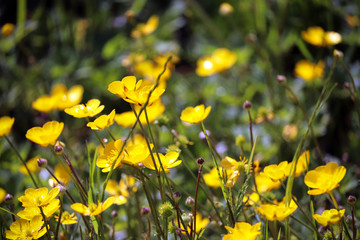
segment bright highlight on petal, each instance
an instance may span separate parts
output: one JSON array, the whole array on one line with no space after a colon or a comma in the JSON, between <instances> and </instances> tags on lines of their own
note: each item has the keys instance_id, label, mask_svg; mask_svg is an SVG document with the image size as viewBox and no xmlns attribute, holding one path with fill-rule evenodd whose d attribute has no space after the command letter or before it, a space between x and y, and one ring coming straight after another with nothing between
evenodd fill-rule
<instances>
[{"instance_id":1,"label":"bright highlight on petal","mask_svg":"<svg viewBox=\"0 0 360 240\"><path fill-rule=\"evenodd\" d=\"M302 38L309 43L315 46L321 47L324 46L330 46L338 44L342 41L342 37L339 33L331 31L329 32L325 32L323 28L316 26L318 27L309 27L306 31L302 31L301 34Z\"/></svg>"},{"instance_id":2,"label":"bright highlight on petal","mask_svg":"<svg viewBox=\"0 0 360 240\"><path fill-rule=\"evenodd\" d=\"M196 71L197 75L202 76L210 76L215 74L226 70L230 68L234 65L237 60L236 54L227 49L223 48L219 48L214 51L211 56L204 56L200 58L197 62L197 66Z\"/></svg>"}]
</instances>

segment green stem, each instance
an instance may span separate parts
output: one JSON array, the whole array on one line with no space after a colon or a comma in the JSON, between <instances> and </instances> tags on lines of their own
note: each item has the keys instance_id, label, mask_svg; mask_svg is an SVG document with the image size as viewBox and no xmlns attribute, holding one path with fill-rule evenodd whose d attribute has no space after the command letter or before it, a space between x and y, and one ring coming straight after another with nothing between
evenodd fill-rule
<instances>
[{"instance_id":1,"label":"green stem","mask_svg":"<svg viewBox=\"0 0 360 240\"><path fill-rule=\"evenodd\" d=\"M60 209L58 221L56 228L55 235L55 240L59 239L58 238L59 227L61 223L61 219L63 210L63 200L61 195L60 200Z\"/></svg>"},{"instance_id":2,"label":"green stem","mask_svg":"<svg viewBox=\"0 0 360 240\"><path fill-rule=\"evenodd\" d=\"M332 192L330 190L329 194L331 198L336 209L339 210L338 204L337 203Z\"/></svg>"},{"instance_id":3,"label":"green stem","mask_svg":"<svg viewBox=\"0 0 360 240\"><path fill-rule=\"evenodd\" d=\"M35 180L33 176L26 163L16 148L12 143L9 138L6 135L4 136L6 140L14 151L15 151L16 154L23 164L32 180L36 188L39 188L39 186Z\"/></svg>"},{"instance_id":4,"label":"green stem","mask_svg":"<svg viewBox=\"0 0 360 240\"><path fill-rule=\"evenodd\" d=\"M49 227L47 223L46 217L43 211L41 206L39 206L40 211L43 218L44 222L47 232L46 232L48 240L51 240L49 229Z\"/></svg>"},{"instance_id":5,"label":"green stem","mask_svg":"<svg viewBox=\"0 0 360 240\"><path fill-rule=\"evenodd\" d=\"M109 127L106 127L106 129L108 133L113 140L114 141L116 141L116 138L114 137L109 129Z\"/></svg>"}]
</instances>

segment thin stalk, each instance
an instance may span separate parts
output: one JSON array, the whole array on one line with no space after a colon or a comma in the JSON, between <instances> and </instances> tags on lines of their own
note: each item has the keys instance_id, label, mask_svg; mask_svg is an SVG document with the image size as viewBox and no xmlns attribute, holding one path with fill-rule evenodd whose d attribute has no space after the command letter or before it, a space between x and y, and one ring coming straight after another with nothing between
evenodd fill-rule
<instances>
[{"instance_id":1,"label":"thin stalk","mask_svg":"<svg viewBox=\"0 0 360 240\"><path fill-rule=\"evenodd\" d=\"M353 236L353 240L356 240L357 230L355 227L355 221L354 210L354 206L352 203L351 208L352 224Z\"/></svg>"},{"instance_id":2,"label":"thin stalk","mask_svg":"<svg viewBox=\"0 0 360 240\"><path fill-rule=\"evenodd\" d=\"M44 222L47 232L46 232L48 240L51 240L49 229L49 227L47 223L46 217L43 211L41 206L39 206L40 211L43 218Z\"/></svg>"},{"instance_id":3,"label":"thin stalk","mask_svg":"<svg viewBox=\"0 0 360 240\"><path fill-rule=\"evenodd\" d=\"M249 127L251 142L251 149L253 148L254 142L253 135L252 120L251 114L249 109L247 109L248 114L249 118Z\"/></svg>"},{"instance_id":4,"label":"thin stalk","mask_svg":"<svg viewBox=\"0 0 360 240\"><path fill-rule=\"evenodd\" d=\"M59 239L58 238L58 236L59 228L61 224L61 220L63 209L63 199L61 198L63 198L61 195L60 200L60 210L59 214L58 221L55 232L55 240Z\"/></svg>"},{"instance_id":5,"label":"thin stalk","mask_svg":"<svg viewBox=\"0 0 360 240\"><path fill-rule=\"evenodd\" d=\"M87 199L87 196L88 198L87 192L85 188L82 184L76 172L71 163L71 162L68 157L64 154L62 156L65 161L70 168L71 171L79 185L82 189Z\"/></svg>"},{"instance_id":6,"label":"thin stalk","mask_svg":"<svg viewBox=\"0 0 360 240\"><path fill-rule=\"evenodd\" d=\"M331 198L336 209L339 210L338 204L337 203L332 192L330 190L329 194Z\"/></svg>"},{"instance_id":7,"label":"thin stalk","mask_svg":"<svg viewBox=\"0 0 360 240\"><path fill-rule=\"evenodd\" d=\"M106 127L106 130L111 138L115 141L116 141L116 138L114 137L109 129L109 127Z\"/></svg>"},{"instance_id":8,"label":"thin stalk","mask_svg":"<svg viewBox=\"0 0 360 240\"><path fill-rule=\"evenodd\" d=\"M202 164L201 164L198 171L197 183L196 186L194 204L193 212L194 220L194 232L196 235L196 221L197 205L197 201L198 191L201 175L202 170L203 166Z\"/></svg>"},{"instance_id":9,"label":"thin stalk","mask_svg":"<svg viewBox=\"0 0 360 240\"><path fill-rule=\"evenodd\" d=\"M149 240L150 239L151 231L151 227L150 220L151 219L147 218L148 229L146 237L146 240Z\"/></svg>"},{"instance_id":10,"label":"thin stalk","mask_svg":"<svg viewBox=\"0 0 360 240\"><path fill-rule=\"evenodd\" d=\"M333 240L336 240L333 230L332 226L330 226L330 230L332 237Z\"/></svg>"},{"instance_id":11,"label":"thin stalk","mask_svg":"<svg viewBox=\"0 0 360 240\"><path fill-rule=\"evenodd\" d=\"M26 164L26 163L16 148L12 143L9 138L6 135L4 136L6 140L14 151L15 151L16 154L23 164L32 180L36 188L39 188L39 186L35 180L27 165Z\"/></svg>"}]
</instances>

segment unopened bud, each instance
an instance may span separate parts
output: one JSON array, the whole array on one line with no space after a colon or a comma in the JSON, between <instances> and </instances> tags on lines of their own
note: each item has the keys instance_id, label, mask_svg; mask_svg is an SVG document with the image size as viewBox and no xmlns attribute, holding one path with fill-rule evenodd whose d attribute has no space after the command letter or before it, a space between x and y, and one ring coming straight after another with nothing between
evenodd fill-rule
<instances>
[{"instance_id":1,"label":"unopened bud","mask_svg":"<svg viewBox=\"0 0 360 240\"><path fill-rule=\"evenodd\" d=\"M243 145L246 141L245 137L242 135L238 136L237 136L235 140L235 142L237 146L243 146Z\"/></svg>"},{"instance_id":2,"label":"unopened bud","mask_svg":"<svg viewBox=\"0 0 360 240\"><path fill-rule=\"evenodd\" d=\"M188 197L187 198L185 202L186 205L190 207L193 207L195 203L195 200L190 196Z\"/></svg>"},{"instance_id":3,"label":"unopened bud","mask_svg":"<svg viewBox=\"0 0 360 240\"><path fill-rule=\"evenodd\" d=\"M61 155L63 152L66 146L63 142L59 141L57 141L54 146L54 150L57 155Z\"/></svg>"},{"instance_id":4,"label":"unopened bud","mask_svg":"<svg viewBox=\"0 0 360 240\"><path fill-rule=\"evenodd\" d=\"M150 213L150 209L147 207L143 206L140 212L142 216L147 217L148 217L149 213Z\"/></svg>"},{"instance_id":5,"label":"unopened bud","mask_svg":"<svg viewBox=\"0 0 360 240\"><path fill-rule=\"evenodd\" d=\"M181 200L181 194L179 192L175 192L173 193L173 197L175 201L175 202L179 202L180 198Z\"/></svg>"},{"instance_id":6,"label":"unopened bud","mask_svg":"<svg viewBox=\"0 0 360 240\"><path fill-rule=\"evenodd\" d=\"M181 216L182 219L184 223L184 224L185 229L192 220L192 214L188 213L183 213Z\"/></svg>"},{"instance_id":7,"label":"unopened bud","mask_svg":"<svg viewBox=\"0 0 360 240\"><path fill-rule=\"evenodd\" d=\"M349 89L350 87L350 83L349 82L345 82L343 86L345 89Z\"/></svg>"},{"instance_id":8,"label":"unopened bud","mask_svg":"<svg viewBox=\"0 0 360 240\"><path fill-rule=\"evenodd\" d=\"M39 167L42 168L46 168L47 166L47 160L43 158L38 158L37 161Z\"/></svg>"},{"instance_id":9,"label":"unopened bud","mask_svg":"<svg viewBox=\"0 0 360 240\"><path fill-rule=\"evenodd\" d=\"M280 84L284 83L285 81L286 83L286 77L283 75L278 75L277 78L277 82Z\"/></svg>"},{"instance_id":10,"label":"unopened bud","mask_svg":"<svg viewBox=\"0 0 360 240\"><path fill-rule=\"evenodd\" d=\"M355 196L351 195L349 196L348 196L347 200L349 204L353 205L356 201L357 199Z\"/></svg>"},{"instance_id":11,"label":"unopened bud","mask_svg":"<svg viewBox=\"0 0 360 240\"><path fill-rule=\"evenodd\" d=\"M249 101L245 101L244 105L243 103L243 108L247 110L250 110L252 106L252 103Z\"/></svg>"},{"instance_id":12,"label":"unopened bud","mask_svg":"<svg viewBox=\"0 0 360 240\"><path fill-rule=\"evenodd\" d=\"M118 216L118 212L115 210L114 209L111 213L111 215L114 219L115 218Z\"/></svg>"},{"instance_id":13,"label":"unopened bud","mask_svg":"<svg viewBox=\"0 0 360 240\"><path fill-rule=\"evenodd\" d=\"M56 187L60 189L60 191L59 195L62 195L65 191L66 193L67 188L66 190L66 187L60 184L56 184L58 185Z\"/></svg>"},{"instance_id":14,"label":"unopened bud","mask_svg":"<svg viewBox=\"0 0 360 240\"><path fill-rule=\"evenodd\" d=\"M342 60L344 55L343 56L343 52L339 50L335 49L334 48L333 54L335 59L338 60Z\"/></svg>"},{"instance_id":15,"label":"unopened bud","mask_svg":"<svg viewBox=\"0 0 360 240\"><path fill-rule=\"evenodd\" d=\"M164 203L159 207L159 211L160 215L161 216L165 218L169 218L173 216L174 212L174 209L171 203L170 202L166 202Z\"/></svg>"},{"instance_id":16,"label":"unopened bud","mask_svg":"<svg viewBox=\"0 0 360 240\"><path fill-rule=\"evenodd\" d=\"M200 165L201 165L205 162L204 158L201 157L197 159L197 164Z\"/></svg>"},{"instance_id":17,"label":"unopened bud","mask_svg":"<svg viewBox=\"0 0 360 240\"><path fill-rule=\"evenodd\" d=\"M4 199L4 202L8 204L11 204L13 201L13 196L11 194L7 193Z\"/></svg>"}]
</instances>

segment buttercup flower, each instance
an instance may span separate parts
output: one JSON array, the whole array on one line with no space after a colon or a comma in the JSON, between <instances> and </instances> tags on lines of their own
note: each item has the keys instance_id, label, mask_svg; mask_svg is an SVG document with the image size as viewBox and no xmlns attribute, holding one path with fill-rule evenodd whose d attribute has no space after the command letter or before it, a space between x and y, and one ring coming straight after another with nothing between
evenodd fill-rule
<instances>
[{"instance_id":1,"label":"buttercup flower","mask_svg":"<svg viewBox=\"0 0 360 240\"><path fill-rule=\"evenodd\" d=\"M237 59L236 54L231 51L227 49L223 48L219 48L214 51L211 56L204 56L200 58L197 62L197 66L196 71L197 75L202 76L210 76L216 74L216 73L224 71L232 67L235 63Z\"/></svg>"},{"instance_id":2,"label":"buttercup flower","mask_svg":"<svg viewBox=\"0 0 360 240\"><path fill-rule=\"evenodd\" d=\"M302 31L301 34L302 38L309 43L313 45L321 47L322 46L330 46L335 45L341 42L342 38L340 34L336 32L330 31L331 32L326 32L320 27L309 27L306 31Z\"/></svg>"},{"instance_id":3,"label":"buttercup flower","mask_svg":"<svg viewBox=\"0 0 360 240\"><path fill-rule=\"evenodd\" d=\"M138 24L135 28L131 33L131 35L133 38L137 38L145 36L150 34L155 31L157 27L159 22L159 17L156 15L154 15L150 17L146 23L142 23Z\"/></svg>"},{"instance_id":4,"label":"buttercup flower","mask_svg":"<svg viewBox=\"0 0 360 240\"><path fill-rule=\"evenodd\" d=\"M307 170L307 166L309 165L310 155L309 151L305 151L299 158L297 162L295 176L296 177L300 176L301 174ZM290 173L290 171L292 164L293 163L289 163L287 167L287 175L291 174Z\"/></svg>"},{"instance_id":5,"label":"buttercup flower","mask_svg":"<svg viewBox=\"0 0 360 240\"><path fill-rule=\"evenodd\" d=\"M40 156L36 156L36 157L29 159L26 163L27 168L28 168L31 173L35 173L41 170L38 166L37 160L41 157ZM19 167L19 171L23 174L27 176L29 175L29 174L24 165L22 165Z\"/></svg>"},{"instance_id":6,"label":"buttercup flower","mask_svg":"<svg viewBox=\"0 0 360 240\"><path fill-rule=\"evenodd\" d=\"M198 212L197 211L196 218L196 229L195 229L197 233L201 231L200 230L205 228L210 222L211 221L207 218L202 218L202 215Z\"/></svg>"},{"instance_id":7,"label":"buttercup flower","mask_svg":"<svg viewBox=\"0 0 360 240\"><path fill-rule=\"evenodd\" d=\"M169 173L170 172L169 168L172 168L178 166L180 163L181 165L182 160L178 160L179 154L178 152L169 152L164 156L163 154L159 153L160 160L164 169L166 173ZM152 159L150 155L149 157L142 162L143 163L145 167L155 170L155 167ZM158 171L162 171L157 154L153 153Z\"/></svg>"},{"instance_id":8,"label":"buttercup flower","mask_svg":"<svg viewBox=\"0 0 360 240\"><path fill-rule=\"evenodd\" d=\"M234 11L234 9L232 5L226 2L222 2L224 3L221 3L219 9L219 13L224 16L226 16L230 14Z\"/></svg>"},{"instance_id":9,"label":"buttercup flower","mask_svg":"<svg viewBox=\"0 0 360 240\"><path fill-rule=\"evenodd\" d=\"M226 181L226 186L230 188L234 186L237 181L240 174L245 172L248 166L247 162L249 161L244 157L240 157L240 161L238 162L235 160L227 156L221 161L220 166L224 169L230 171L227 182Z\"/></svg>"},{"instance_id":10,"label":"buttercup flower","mask_svg":"<svg viewBox=\"0 0 360 240\"><path fill-rule=\"evenodd\" d=\"M61 185L66 186L67 186L71 178L71 176L67 173L70 172L71 172L70 167L66 165L67 170L60 164L59 164L55 166L54 170L54 174L57 179L56 181L54 178L51 178L51 182L54 183L55 186L59 184L57 181L58 180L60 181Z\"/></svg>"},{"instance_id":11,"label":"buttercup flower","mask_svg":"<svg viewBox=\"0 0 360 240\"><path fill-rule=\"evenodd\" d=\"M260 228L261 230L261 222L258 223L254 225L244 222L236 222L234 228L233 228L226 226L225 227L229 232L229 234L224 235L224 236L223 240L236 240L240 239L245 240L255 240L257 236L261 234Z\"/></svg>"},{"instance_id":12,"label":"buttercup flower","mask_svg":"<svg viewBox=\"0 0 360 240\"><path fill-rule=\"evenodd\" d=\"M317 214L314 214L313 217L317 222L323 226L333 225L334 224L338 224L341 220L345 212L345 209L339 210L333 209L329 209L331 210L325 210L321 215Z\"/></svg>"},{"instance_id":13,"label":"buttercup flower","mask_svg":"<svg viewBox=\"0 0 360 240\"><path fill-rule=\"evenodd\" d=\"M58 187L56 187L50 190L50 192L49 193L48 189L49 188L44 187L37 189L29 188L25 190L25 195L22 196L17 199L21 202L22 202L22 206L26 208L31 207L44 207L48 205L53 201L56 201L55 197L59 194L60 190Z\"/></svg>"},{"instance_id":14,"label":"buttercup flower","mask_svg":"<svg viewBox=\"0 0 360 240\"><path fill-rule=\"evenodd\" d=\"M129 141L127 145L126 145L124 157L121 161L130 165L137 166L138 166L139 163L144 161L144 160L150 156L150 152L146 142L144 138L142 136L138 137L137 142L133 141ZM152 149L154 144L150 144L150 148ZM138 138L142 138L141 140Z\"/></svg>"},{"instance_id":15,"label":"buttercup flower","mask_svg":"<svg viewBox=\"0 0 360 240\"><path fill-rule=\"evenodd\" d=\"M255 121L257 123L265 122L265 123L273 119L274 118L274 114L271 109L269 110L265 108L267 107L262 106L260 108L259 106L257 117Z\"/></svg>"},{"instance_id":16,"label":"buttercup flower","mask_svg":"<svg viewBox=\"0 0 360 240\"><path fill-rule=\"evenodd\" d=\"M13 33L15 29L15 25L11 23L5 23L1 28L1 33L4 37L8 37L13 34Z\"/></svg>"},{"instance_id":17,"label":"buttercup flower","mask_svg":"<svg viewBox=\"0 0 360 240\"><path fill-rule=\"evenodd\" d=\"M284 126L282 133L283 138L287 141L289 142L290 141L294 139L295 139L295 138L298 134L298 128L296 124L288 124Z\"/></svg>"},{"instance_id":18,"label":"buttercup flower","mask_svg":"<svg viewBox=\"0 0 360 240\"><path fill-rule=\"evenodd\" d=\"M96 165L100 168L102 168L102 172L109 172L114 162L116 161L114 168L121 166L121 162L124 157L124 150L120 156L118 156L122 147L123 143L121 139L118 140L114 142L110 142L105 146L104 153L99 156L97 160Z\"/></svg>"},{"instance_id":19,"label":"buttercup flower","mask_svg":"<svg viewBox=\"0 0 360 240\"><path fill-rule=\"evenodd\" d=\"M90 122L86 125L89 127L94 130L99 130L99 131L103 130L108 127L112 125L114 122L115 114L115 110L114 110L108 115L102 115L94 120L93 122Z\"/></svg>"},{"instance_id":20,"label":"buttercup flower","mask_svg":"<svg viewBox=\"0 0 360 240\"><path fill-rule=\"evenodd\" d=\"M216 167L213 167L210 172L203 175L204 180L207 185L214 188L219 188L221 186L220 179L219 179ZM222 172L223 172L220 168L220 174L221 178L223 174Z\"/></svg>"},{"instance_id":21,"label":"buttercup flower","mask_svg":"<svg viewBox=\"0 0 360 240\"><path fill-rule=\"evenodd\" d=\"M281 184L282 183L278 180L279 181L274 181L270 178L262 173L255 175L255 181L257 186L257 190L261 193L267 192L272 190L280 188Z\"/></svg>"},{"instance_id":22,"label":"buttercup flower","mask_svg":"<svg viewBox=\"0 0 360 240\"><path fill-rule=\"evenodd\" d=\"M23 219L30 220L35 216L38 215L42 216L41 213L40 208L38 207L26 207L25 209L17 213L18 216ZM53 199L49 204L43 207L42 208L44 215L48 218L52 216L60 207L60 200L58 199Z\"/></svg>"},{"instance_id":23,"label":"buttercup flower","mask_svg":"<svg viewBox=\"0 0 360 240\"><path fill-rule=\"evenodd\" d=\"M79 221L77 221L77 215L76 217L75 213L70 213L72 214L68 213L70 212L64 211L61 216L61 218L60 222L65 225L70 225L75 224ZM55 216L55 220L56 218L58 222L59 220L59 216Z\"/></svg>"},{"instance_id":24,"label":"buttercup flower","mask_svg":"<svg viewBox=\"0 0 360 240\"><path fill-rule=\"evenodd\" d=\"M11 130L15 120L15 118L12 118L8 116L5 116L0 118L0 137L6 136L6 135L10 134Z\"/></svg>"},{"instance_id":25,"label":"buttercup flower","mask_svg":"<svg viewBox=\"0 0 360 240\"><path fill-rule=\"evenodd\" d=\"M64 123L55 121L51 121L46 123L41 127L34 127L28 130L25 137L33 142L38 144L43 147L47 147L49 145L53 145L55 144L57 139L61 133L63 129L64 125Z\"/></svg>"},{"instance_id":26,"label":"buttercup flower","mask_svg":"<svg viewBox=\"0 0 360 240\"><path fill-rule=\"evenodd\" d=\"M285 198L283 201L278 203L273 204L267 203L269 204L263 204L259 207L256 208L257 211L264 216L267 220L272 221L276 220L281 221L282 221L295 211L297 208L296 204L292 199L289 206L285 206Z\"/></svg>"},{"instance_id":27,"label":"buttercup flower","mask_svg":"<svg viewBox=\"0 0 360 240\"><path fill-rule=\"evenodd\" d=\"M106 187L106 191L112 196L115 198L114 202L115 204L120 205L125 204L127 201L126 197L130 196L129 195L129 193L127 190L127 186L123 180L121 179L119 183L119 184L115 181L110 179Z\"/></svg>"},{"instance_id":28,"label":"buttercup flower","mask_svg":"<svg viewBox=\"0 0 360 240\"><path fill-rule=\"evenodd\" d=\"M92 117L98 114L104 109L104 105L100 105L100 101L97 99L91 99L84 105L85 104L76 105L70 108L66 108L64 111L68 114L74 116L72 117L79 118Z\"/></svg>"},{"instance_id":29,"label":"buttercup flower","mask_svg":"<svg viewBox=\"0 0 360 240\"><path fill-rule=\"evenodd\" d=\"M183 110L181 114L180 119L185 122L192 123L196 124L197 123L203 122L207 117L209 114L211 110L211 106L206 107L202 104L195 107L188 107Z\"/></svg>"},{"instance_id":30,"label":"buttercup flower","mask_svg":"<svg viewBox=\"0 0 360 240\"><path fill-rule=\"evenodd\" d=\"M325 63L322 61L320 61L316 64L314 64L306 60L300 60L300 61L296 63L294 73L296 74L294 75L303 79L307 82L311 82L313 80L317 78L320 78L324 76L324 71Z\"/></svg>"},{"instance_id":31,"label":"buttercup flower","mask_svg":"<svg viewBox=\"0 0 360 240\"><path fill-rule=\"evenodd\" d=\"M98 203L99 204L92 203L87 206L84 205L80 203L76 203L71 205L71 208L76 211L85 216L95 216L99 215L108 208L114 203L115 199L114 197L110 197L103 203L102 204L99 200Z\"/></svg>"},{"instance_id":32,"label":"buttercup flower","mask_svg":"<svg viewBox=\"0 0 360 240\"><path fill-rule=\"evenodd\" d=\"M6 195L6 191L2 188L0 188L0 203L4 201Z\"/></svg>"},{"instance_id":33,"label":"buttercup flower","mask_svg":"<svg viewBox=\"0 0 360 240\"><path fill-rule=\"evenodd\" d=\"M245 196L243 200L244 204L245 202L247 206L248 205L252 206L256 204L258 201L259 203L260 197L256 192L251 193L249 196Z\"/></svg>"},{"instance_id":34,"label":"buttercup flower","mask_svg":"<svg viewBox=\"0 0 360 240\"><path fill-rule=\"evenodd\" d=\"M35 216L29 221L25 219L19 219L11 224L10 229L11 230L6 230L6 238L8 239L21 240L19 239L25 240L38 239L42 237L46 232L47 231L42 218L42 217L38 215L36 216Z\"/></svg>"},{"instance_id":35,"label":"buttercup flower","mask_svg":"<svg viewBox=\"0 0 360 240\"><path fill-rule=\"evenodd\" d=\"M308 172L305 176L304 181L306 185L312 189L307 192L310 195L318 195L331 192L334 188L339 187L339 183L344 177L346 173L346 168L342 166L338 166L335 162L331 162L324 166L320 166L315 169Z\"/></svg>"},{"instance_id":36,"label":"buttercup flower","mask_svg":"<svg viewBox=\"0 0 360 240\"><path fill-rule=\"evenodd\" d=\"M152 82L146 81L141 80L137 81L135 76L128 76L119 81L115 81L109 84L108 89L111 93L116 94L124 100L130 103L141 106L145 104L149 94L154 85ZM166 89L157 87L152 93L149 99L148 106L152 105L155 101L159 99Z\"/></svg>"},{"instance_id":37,"label":"buttercup flower","mask_svg":"<svg viewBox=\"0 0 360 240\"><path fill-rule=\"evenodd\" d=\"M277 165L275 164L269 165L264 168L263 174L270 178L274 181L278 181L278 180L282 181L286 179L288 175L289 172L287 166L288 166L288 162L287 161L283 161Z\"/></svg>"}]
</instances>

